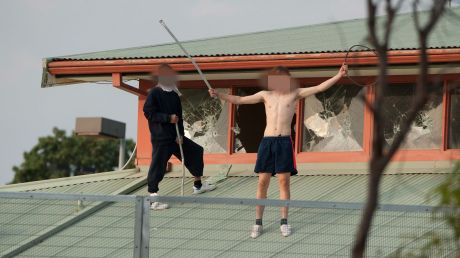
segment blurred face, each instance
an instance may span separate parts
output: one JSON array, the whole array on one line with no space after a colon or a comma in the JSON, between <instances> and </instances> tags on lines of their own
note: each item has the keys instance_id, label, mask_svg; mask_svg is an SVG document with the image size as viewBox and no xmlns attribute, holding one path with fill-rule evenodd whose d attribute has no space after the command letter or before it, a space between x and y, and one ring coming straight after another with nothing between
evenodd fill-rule
<instances>
[{"instance_id":1,"label":"blurred face","mask_svg":"<svg viewBox=\"0 0 460 258\"><path fill-rule=\"evenodd\" d=\"M158 74L158 81L161 85L169 87L173 87L176 86L177 82L177 75L175 71L170 68L167 67L159 69Z\"/></svg>"},{"instance_id":2,"label":"blurred face","mask_svg":"<svg viewBox=\"0 0 460 258\"><path fill-rule=\"evenodd\" d=\"M292 91L296 88L297 88L297 84L295 80L288 75L268 75L268 82L267 80L268 85L267 86L269 90L285 93L288 93Z\"/></svg>"}]
</instances>

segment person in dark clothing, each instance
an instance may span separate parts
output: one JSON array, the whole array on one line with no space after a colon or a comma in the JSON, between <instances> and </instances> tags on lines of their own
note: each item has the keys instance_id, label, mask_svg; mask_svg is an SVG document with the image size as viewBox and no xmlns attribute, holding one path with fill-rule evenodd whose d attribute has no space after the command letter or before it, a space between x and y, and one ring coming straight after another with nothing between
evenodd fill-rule
<instances>
[{"instance_id":1,"label":"person in dark clothing","mask_svg":"<svg viewBox=\"0 0 460 258\"><path fill-rule=\"evenodd\" d=\"M159 188L159 184L162 180L166 171L167 163L172 154L182 161L178 144L182 144L185 158L185 165L195 179L193 189L193 194L198 194L213 190L215 186L210 184L201 182L204 167L203 158L203 148L191 140L184 136L184 131L180 93L176 85L177 81L176 73L168 64L161 64L158 70L158 84L150 90L143 108L144 115L148 121L149 129L151 134L152 152L152 159L147 178L148 186L148 192L153 196L158 195ZM169 208L166 203L153 202L150 207L155 210L159 210ZM178 125L180 135L177 135L175 127L176 122Z\"/></svg>"}]
</instances>

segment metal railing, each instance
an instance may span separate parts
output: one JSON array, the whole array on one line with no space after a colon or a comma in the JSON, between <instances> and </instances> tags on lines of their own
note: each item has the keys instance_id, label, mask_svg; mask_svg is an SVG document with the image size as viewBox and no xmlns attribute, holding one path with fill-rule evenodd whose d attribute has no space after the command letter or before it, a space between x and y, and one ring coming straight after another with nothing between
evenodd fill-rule
<instances>
[{"instance_id":1,"label":"metal railing","mask_svg":"<svg viewBox=\"0 0 460 258\"><path fill-rule=\"evenodd\" d=\"M57 193L12 192L0 192L0 257L61 257L65 256L86 257L187 257L198 255L202 257L233 257L237 256L290 257L345 257L349 255L349 251L361 212L362 204L341 202L264 200L237 198L160 196L64 194ZM448 226L443 222L432 218L434 207L416 205L380 205L374 224L366 257L390 257L402 250L418 250L428 239L424 239L428 234L436 232L446 236L450 233ZM255 205L265 205L264 232L258 239L249 239L249 230L253 222ZM279 207L289 207L289 222L294 228L292 236L285 238L281 237L277 224L279 217ZM155 201L170 203L171 208L164 211L150 211L150 203ZM444 255L450 254L456 249L451 246L444 246L440 252Z\"/></svg>"}]
</instances>

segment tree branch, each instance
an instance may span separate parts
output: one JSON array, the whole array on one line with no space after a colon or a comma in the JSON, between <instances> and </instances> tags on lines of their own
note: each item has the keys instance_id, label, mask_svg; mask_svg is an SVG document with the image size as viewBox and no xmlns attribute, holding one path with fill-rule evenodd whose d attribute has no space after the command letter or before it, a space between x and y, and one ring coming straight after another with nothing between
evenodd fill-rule
<instances>
[{"instance_id":1,"label":"tree branch","mask_svg":"<svg viewBox=\"0 0 460 258\"><path fill-rule=\"evenodd\" d=\"M385 9L387 17L384 30L384 36L382 40L377 37L376 14L377 5L371 0L367 0L367 6L368 18L367 22L368 32L368 40L374 46L379 58L379 73L376 88L374 104L369 103L365 98L365 103L370 109L374 116L374 129L371 159L369 163L369 179L367 199L364 208L359 227L355 239L352 251L352 257L357 258L362 258L364 255L368 236L374 215L379 202L379 188L382 175L386 167L405 139L418 113L426 103L428 98L428 66L427 43L429 35L439 20L443 13L447 0L433 0L434 3L429 12L429 20L422 26L417 12L419 0L414 0L412 7L414 16L414 22L419 42L420 55L419 70L419 74L416 86L416 93L406 120L402 123L401 128L387 151L385 151L385 141L383 129L383 108L385 92L388 86L388 56L387 51L389 47L395 16L401 6L403 0L399 0L394 7L391 0L385 0L386 5Z\"/></svg>"}]
</instances>

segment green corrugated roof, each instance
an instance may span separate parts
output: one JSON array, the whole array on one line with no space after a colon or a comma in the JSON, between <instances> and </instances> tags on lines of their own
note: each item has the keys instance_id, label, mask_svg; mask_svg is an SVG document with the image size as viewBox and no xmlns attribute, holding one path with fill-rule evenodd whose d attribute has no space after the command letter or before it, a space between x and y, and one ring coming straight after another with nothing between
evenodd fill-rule
<instances>
[{"instance_id":1,"label":"green corrugated roof","mask_svg":"<svg viewBox=\"0 0 460 258\"><path fill-rule=\"evenodd\" d=\"M339 52L347 50L352 45L365 42L367 31L365 19L350 20L330 23L311 25L260 32L226 36L205 39L185 41L183 45L193 56L255 55L262 54L318 53L325 52ZM158 45L121 49L49 58L48 60L89 60L112 59L157 58L170 57L184 57L183 53L176 44L172 43ZM460 34L457 30L460 26L460 19L451 15L447 14L440 21L430 39L429 46L433 48L449 48L460 47ZM400 14L396 20L394 32L390 46L393 49L417 49L418 45L411 14ZM448 13L451 12L458 16L460 15L460 8L449 8ZM427 13L421 12L421 21L426 17Z\"/></svg>"},{"instance_id":2,"label":"green corrugated roof","mask_svg":"<svg viewBox=\"0 0 460 258\"><path fill-rule=\"evenodd\" d=\"M129 170L99 173L79 176L72 177L68 177L46 180L0 186L0 191L28 191L47 192L70 193L101 194L110 194L130 183L138 180L139 176L142 176L137 169L129 169Z\"/></svg>"},{"instance_id":3,"label":"green corrugated roof","mask_svg":"<svg viewBox=\"0 0 460 258\"><path fill-rule=\"evenodd\" d=\"M38 236L45 230L58 225L62 221L68 218L76 216L77 212L85 208L93 207L95 203L85 203L83 207L80 207L77 202L45 200L28 200L12 199L8 200L0 199L0 254L15 245L27 240L32 236ZM118 194L121 189L140 180L139 177L142 177L136 169L115 172L110 172L81 176L48 180L19 184L1 186L0 191L17 191L40 192L75 193L100 194Z\"/></svg>"},{"instance_id":4,"label":"green corrugated roof","mask_svg":"<svg viewBox=\"0 0 460 258\"><path fill-rule=\"evenodd\" d=\"M292 208L290 212L290 222L295 228L294 234L288 238L281 238L277 224L279 211L275 208L267 208L265 219L266 232L257 240L248 239L248 229L253 222L254 212L253 207L242 206L185 204L172 204L172 208L166 211L151 213L151 257L188 257L196 255L203 257L213 257L219 255L223 257L247 256L256 257L306 257L343 257L348 255L350 242L360 215L360 211L321 209L304 209ZM132 255L132 243L134 216L133 204L119 203L107 207L52 236L22 253L17 257L128 257ZM329 175L296 176L291 179L292 199L320 201L349 202L362 202L365 197L368 176L364 174L344 175ZM436 226L430 219L429 213L423 215L400 212L379 212L370 243L368 257L382 257L409 239L408 234L426 232ZM15 232L18 236L38 232L40 225L49 225L65 216L71 216L77 206L62 202L58 205L26 205L34 203L29 200L22 204L12 200L7 208L0 209L0 223L9 224L0 226L0 232ZM444 179L446 168L431 174L389 174L384 176L381 194L381 202L388 204L406 204L413 205L426 204L426 193ZM87 183L77 177L57 186L44 181L44 187L38 187L38 182L33 185L34 191L73 192L100 192L109 193L112 186L120 187L130 179L142 180L146 175L131 172L121 177L114 172L111 180L107 174L102 177L87 177ZM203 196L252 198L255 194L258 179L254 176L233 176L220 183L218 189ZM168 177L161 183L161 194L166 195L180 195L180 178ZM277 178L273 178L269 192L269 198L278 198ZM0 233L0 243L7 245L18 243L20 238L10 239ZM129 193L143 195L148 194L145 186ZM186 179L186 194L190 194L192 186L192 179ZM39 223L33 219L33 214L41 214ZM28 211L32 217L26 217Z\"/></svg>"}]
</instances>

